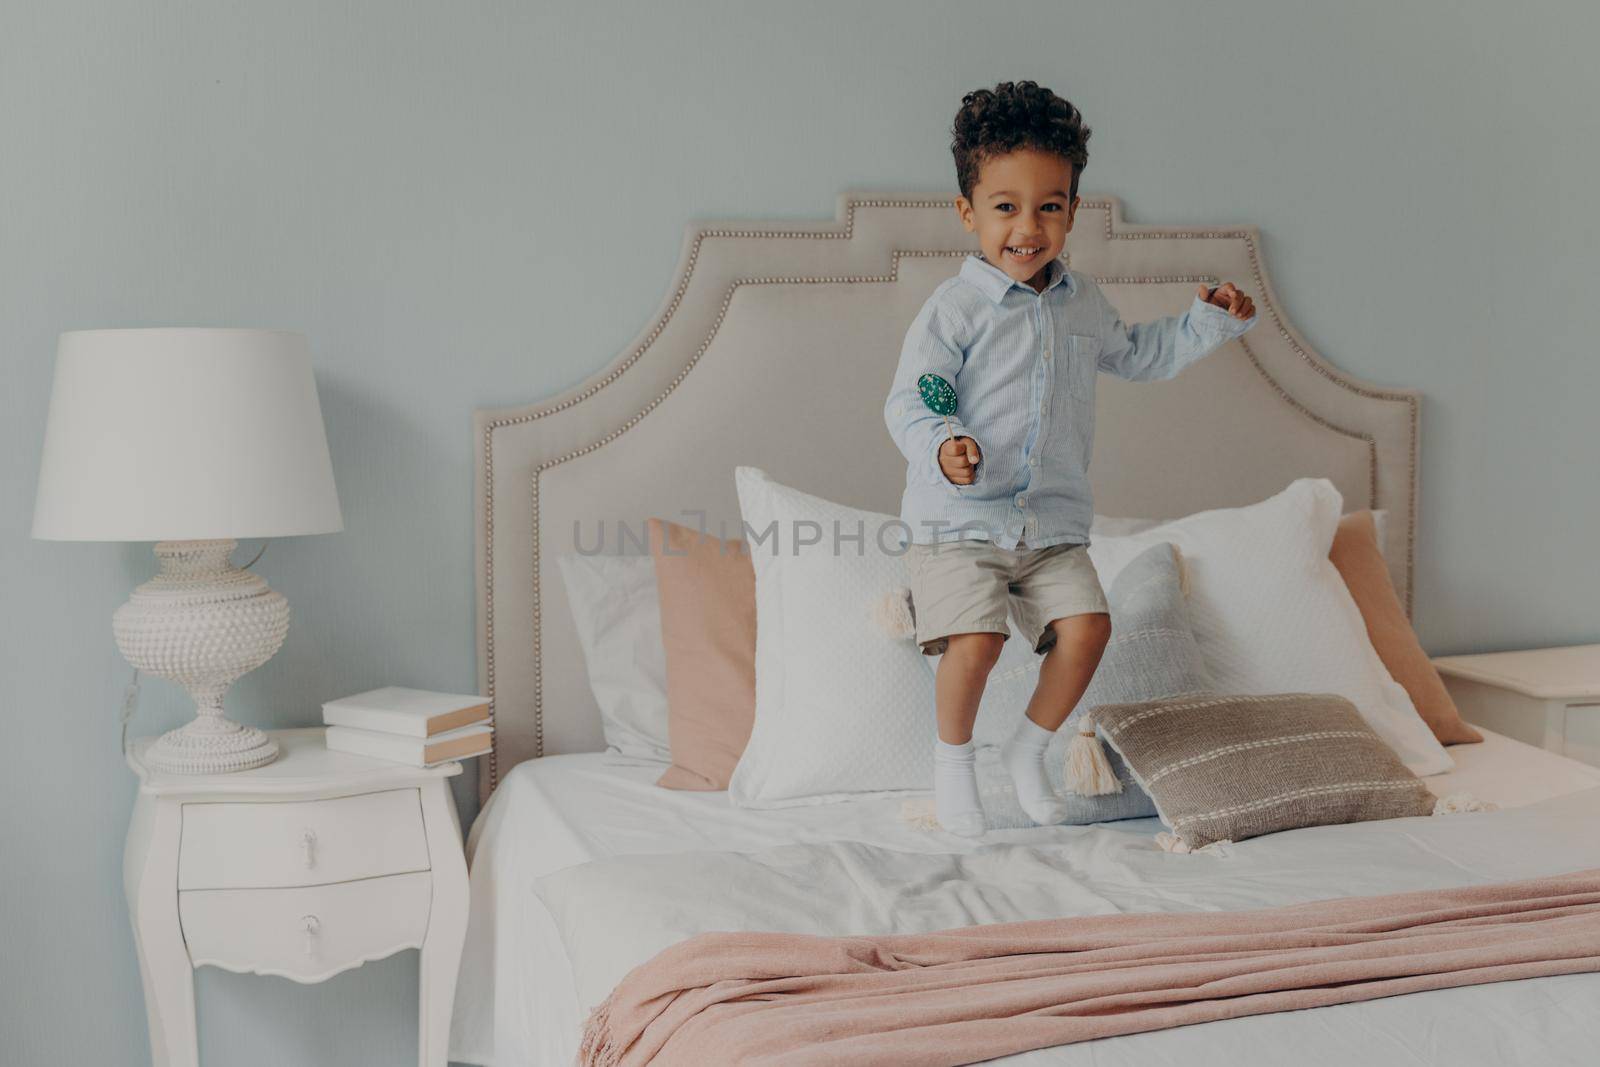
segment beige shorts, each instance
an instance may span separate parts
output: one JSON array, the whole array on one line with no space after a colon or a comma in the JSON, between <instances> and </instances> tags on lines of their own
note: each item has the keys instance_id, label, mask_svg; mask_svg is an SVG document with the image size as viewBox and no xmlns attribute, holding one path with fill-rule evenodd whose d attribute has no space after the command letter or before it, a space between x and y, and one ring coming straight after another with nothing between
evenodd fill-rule
<instances>
[{"instance_id":1,"label":"beige shorts","mask_svg":"<svg viewBox=\"0 0 1600 1067\"><path fill-rule=\"evenodd\" d=\"M1108 604L1086 546L1075 544L1008 550L984 540L969 539L932 545L908 544L904 558L910 580L917 641L926 655L942 655L950 635L979 632L1009 635L1008 605L1019 632L1038 653L1046 653L1056 640L1051 621L1080 614L1109 612Z\"/></svg>"}]
</instances>

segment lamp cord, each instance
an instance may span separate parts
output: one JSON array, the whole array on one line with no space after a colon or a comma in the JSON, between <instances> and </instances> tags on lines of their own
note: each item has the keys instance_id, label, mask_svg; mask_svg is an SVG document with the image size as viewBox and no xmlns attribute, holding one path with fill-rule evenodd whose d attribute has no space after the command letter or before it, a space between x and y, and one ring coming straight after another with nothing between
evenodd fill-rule
<instances>
[{"instance_id":1,"label":"lamp cord","mask_svg":"<svg viewBox=\"0 0 1600 1067\"><path fill-rule=\"evenodd\" d=\"M240 569L247 570L254 566L254 564L260 560L264 554L271 540L270 538L265 540L256 555L247 563L243 565Z\"/></svg>"},{"instance_id":2,"label":"lamp cord","mask_svg":"<svg viewBox=\"0 0 1600 1067\"><path fill-rule=\"evenodd\" d=\"M136 667L124 693L120 711L120 728L121 736L120 747L125 759L128 754L128 724L136 712L139 705L141 673ZM248 562L240 568L246 570L254 566L263 556L271 539L264 540L256 555Z\"/></svg>"},{"instance_id":3,"label":"lamp cord","mask_svg":"<svg viewBox=\"0 0 1600 1067\"><path fill-rule=\"evenodd\" d=\"M136 668L132 672L132 677L125 691L120 714L121 738L121 748L125 759L128 753L128 724L137 709L140 692L140 671Z\"/></svg>"}]
</instances>

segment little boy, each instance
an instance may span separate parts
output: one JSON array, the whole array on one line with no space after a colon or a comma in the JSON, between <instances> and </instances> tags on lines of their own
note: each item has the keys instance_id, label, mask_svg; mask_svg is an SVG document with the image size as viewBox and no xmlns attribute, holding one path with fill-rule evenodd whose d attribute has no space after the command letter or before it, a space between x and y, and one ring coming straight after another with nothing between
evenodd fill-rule
<instances>
[{"instance_id":1,"label":"little boy","mask_svg":"<svg viewBox=\"0 0 1600 1067\"><path fill-rule=\"evenodd\" d=\"M1043 657L1036 691L1002 756L1024 811L1041 826L1060 822L1066 813L1043 768L1045 747L1084 694L1110 636L1108 605L1087 551L1093 509L1088 478L1098 371L1141 382L1168 378L1254 325L1254 304L1230 282L1210 291L1203 284L1185 314L1127 328L1089 274L1067 269L1059 258L1073 224L1089 132L1075 106L1029 80L966 94L954 123L952 146L960 190L954 204L966 229L977 234L981 249L931 295L907 333L884 415L892 436L909 464L900 517L912 530L905 557L915 610L916 638L925 654L943 656L937 668L936 813L943 828L964 836L979 836L986 828L974 774L973 725L986 680L1008 635L1008 606L1024 639ZM918 393L918 379L931 372L954 385L959 407L949 423L929 410Z\"/></svg>"}]
</instances>

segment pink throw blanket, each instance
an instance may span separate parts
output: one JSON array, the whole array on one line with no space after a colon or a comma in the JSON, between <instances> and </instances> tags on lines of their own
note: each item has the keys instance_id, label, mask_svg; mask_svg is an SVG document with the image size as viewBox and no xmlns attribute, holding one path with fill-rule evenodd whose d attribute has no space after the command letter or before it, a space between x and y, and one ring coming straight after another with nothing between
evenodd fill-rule
<instances>
[{"instance_id":1,"label":"pink throw blanket","mask_svg":"<svg viewBox=\"0 0 1600 1067\"><path fill-rule=\"evenodd\" d=\"M639 1064L958 1065L1049 1046L1221 1019L1372 999L1410 992L1600 969L1600 868L1547 878L1445 890L1337 899L1256 911L1103 915L975 926L927 934L841 937L770 933L707 933L686 939L630 972L586 1023L579 1062L597 1067Z\"/></svg>"}]
</instances>

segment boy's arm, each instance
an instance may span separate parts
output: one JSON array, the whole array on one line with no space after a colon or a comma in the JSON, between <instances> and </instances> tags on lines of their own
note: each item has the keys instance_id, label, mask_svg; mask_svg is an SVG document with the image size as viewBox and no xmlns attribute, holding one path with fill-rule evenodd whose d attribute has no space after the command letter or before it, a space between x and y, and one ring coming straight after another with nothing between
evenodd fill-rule
<instances>
[{"instance_id":1,"label":"boy's arm","mask_svg":"<svg viewBox=\"0 0 1600 1067\"><path fill-rule=\"evenodd\" d=\"M938 450L953 430L956 437L973 437L956 415L949 416L950 430L946 426L945 419L931 411L922 399L916 383L923 374L934 373L954 385L965 360L965 328L954 313L942 309L936 296L926 303L907 331L890 393L884 405L885 421L893 440L920 481L947 486L953 494L964 488L948 481L938 462Z\"/></svg>"},{"instance_id":2,"label":"boy's arm","mask_svg":"<svg viewBox=\"0 0 1600 1067\"><path fill-rule=\"evenodd\" d=\"M1225 309L1196 296L1189 309L1180 316L1168 317L1128 327L1097 286L1095 292L1100 306L1102 347L1097 369L1131 381L1152 381L1172 378L1187 366L1250 329L1259 318L1254 313L1246 320L1236 319Z\"/></svg>"}]
</instances>

